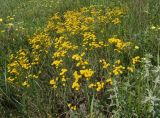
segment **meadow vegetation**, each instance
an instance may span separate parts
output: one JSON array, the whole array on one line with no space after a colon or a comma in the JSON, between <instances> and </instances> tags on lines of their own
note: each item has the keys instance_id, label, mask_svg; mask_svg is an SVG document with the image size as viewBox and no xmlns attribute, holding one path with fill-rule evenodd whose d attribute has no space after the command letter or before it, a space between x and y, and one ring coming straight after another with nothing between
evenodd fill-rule
<instances>
[{"instance_id":1,"label":"meadow vegetation","mask_svg":"<svg viewBox=\"0 0 160 118\"><path fill-rule=\"evenodd\" d=\"M159 35L160 31L160 2L157 0L27 0L8 0L4 1L0 0L0 6L0 69L0 117L10 118L57 118L108 118L156 118L160 117L160 39Z\"/></svg>"}]
</instances>

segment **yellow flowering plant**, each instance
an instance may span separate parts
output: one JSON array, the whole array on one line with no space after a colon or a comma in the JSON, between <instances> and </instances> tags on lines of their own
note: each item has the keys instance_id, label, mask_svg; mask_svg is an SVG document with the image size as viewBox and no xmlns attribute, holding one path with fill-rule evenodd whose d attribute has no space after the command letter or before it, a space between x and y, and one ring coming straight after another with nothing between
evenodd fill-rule
<instances>
[{"instance_id":1,"label":"yellow flowering plant","mask_svg":"<svg viewBox=\"0 0 160 118\"><path fill-rule=\"evenodd\" d=\"M122 23L121 19L124 13L124 9L119 8L111 9L106 8L105 11L103 8L96 6L92 6L90 7L84 7L79 10L67 11L62 14L57 13L52 17L49 20L47 25L41 33L33 34L35 35L27 40L27 41L30 48L26 49L20 49L17 53L13 54L9 57L9 62L7 66L8 70L8 74L7 81L13 85L18 83L19 87L27 88L31 88L36 86L41 87L46 87L48 91L53 91L54 97L56 99L60 98L67 99L67 101L73 100L79 103L79 99L78 96L82 97L83 96L94 94L98 96L100 93L112 88L114 84L114 80L119 81L118 78L124 78L129 73L131 74L135 72L136 68L136 64L140 63L140 56L133 57L135 44L131 42L118 37L114 35L111 37L112 34L107 35L105 29L107 25L112 25L116 27ZM64 106L69 109L74 111L78 109L78 105L73 105L70 103L63 102L67 105ZM124 62L126 57L128 62ZM88 90L88 94L84 92Z\"/></svg>"}]
</instances>

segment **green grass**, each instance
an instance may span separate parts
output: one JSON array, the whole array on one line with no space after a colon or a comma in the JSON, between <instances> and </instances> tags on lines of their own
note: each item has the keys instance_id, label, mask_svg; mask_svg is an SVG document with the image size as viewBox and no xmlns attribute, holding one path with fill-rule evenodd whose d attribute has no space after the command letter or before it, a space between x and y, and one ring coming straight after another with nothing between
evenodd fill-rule
<instances>
[{"instance_id":1,"label":"green grass","mask_svg":"<svg viewBox=\"0 0 160 118\"><path fill-rule=\"evenodd\" d=\"M144 117L148 118L153 117L160 117L160 94L159 90L160 78L160 37L159 35L160 31L160 13L159 15L160 8L160 4L159 0L4 0L6 1L0 0L0 18L9 23L10 21L5 20L9 16L15 15L14 20L12 22L16 28L22 27L17 32L15 28L7 30L3 33L1 33L5 26L0 27L0 100L0 117L5 118L13 117L43 118L47 117L50 118L59 116L60 117L97 117L101 118L110 117L120 118L122 117L126 118L135 117L141 118ZM48 60L44 58L42 65L36 68L41 70L44 72L39 80L33 81L33 86L29 90L25 90L12 85L11 86L6 82L6 78L9 76L7 70L7 65L10 61L9 57L12 53L15 54L19 49L23 48L31 50L28 40L35 33L42 32L48 21L54 14L58 12L61 14L69 10L76 10L82 7L92 5L102 5L105 7L124 7L127 9L120 26L106 28L104 37L112 37L112 35L116 35L126 41L131 41L139 46L139 51L131 52L126 56L139 55L144 58L140 66L137 66L137 71L133 74L128 75L123 77L119 80L115 80L112 89L109 91L113 94L103 93L102 95L90 92L87 87L83 89L83 93L73 93L69 88L64 90L60 88L57 93L49 87L46 80L55 70L49 66L51 62L50 57L52 53L47 56ZM63 103L67 104L68 100L71 100L73 96L75 97L73 101L76 102L82 102L77 111L73 112L68 110ZM93 68L98 69L97 61L93 59L106 54L102 51L90 53L86 58L91 59ZM115 61L116 56L111 52L107 52L111 62ZM127 65L127 57L122 55L116 57L123 59L125 64ZM71 60L67 59L65 60L70 64L69 68L73 69ZM154 25L156 29L152 28Z\"/></svg>"}]
</instances>

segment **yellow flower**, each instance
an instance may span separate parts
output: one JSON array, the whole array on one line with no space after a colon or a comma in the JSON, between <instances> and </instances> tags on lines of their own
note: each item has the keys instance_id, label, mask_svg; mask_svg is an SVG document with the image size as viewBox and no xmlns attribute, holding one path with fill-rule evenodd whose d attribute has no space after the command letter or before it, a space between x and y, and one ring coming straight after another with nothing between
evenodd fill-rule
<instances>
[{"instance_id":1,"label":"yellow flower","mask_svg":"<svg viewBox=\"0 0 160 118\"><path fill-rule=\"evenodd\" d=\"M140 62L140 56L135 56L137 57L132 58L132 63L135 64Z\"/></svg>"},{"instance_id":2,"label":"yellow flower","mask_svg":"<svg viewBox=\"0 0 160 118\"><path fill-rule=\"evenodd\" d=\"M16 79L14 78L8 77L7 80L8 82L12 82Z\"/></svg>"},{"instance_id":3,"label":"yellow flower","mask_svg":"<svg viewBox=\"0 0 160 118\"><path fill-rule=\"evenodd\" d=\"M13 16L12 18L11 16L9 20L14 20Z\"/></svg>"},{"instance_id":4,"label":"yellow flower","mask_svg":"<svg viewBox=\"0 0 160 118\"><path fill-rule=\"evenodd\" d=\"M57 87L56 82L53 78L51 81L50 79L50 86L51 84L53 88L56 89Z\"/></svg>"},{"instance_id":5,"label":"yellow flower","mask_svg":"<svg viewBox=\"0 0 160 118\"><path fill-rule=\"evenodd\" d=\"M53 61L51 65L55 65L57 69L60 65L61 65L63 61L61 60L56 60L54 61Z\"/></svg>"},{"instance_id":6,"label":"yellow flower","mask_svg":"<svg viewBox=\"0 0 160 118\"><path fill-rule=\"evenodd\" d=\"M30 87L29 83L26 81L25 80L22 84L22 86Z\"/></svg>"},{"instance_id":7,"label":"yellow flower","mask_svg":"<svg viewBox=\"0 0 160 118\"><path fill-rule=\"evenodd\" d=\"M71 103L68 103L68 105L66 105L70 108L71 107Z\"/></svg>"},{"instance_id":8,"label":"yellow flower","mask_svg":"<svg viewBox=\"0 0 160 118\"><path fill-rule=\"evenodd\" d=\"M118 75L123 74L123 70L126 68L121 65L118 66L113 68L113 73L114 75Z\"/></svg>"},{"instance_id":9,"label":"yellow flower","mask_svg":"<svg viewBox=\"0 0 160 118\"><path fill-rule=\"evenodd\" d=\"M58 13L56 13L52 18L51 16L51 20L60 20L61 19Z\"/></svg>"},{"instance_id":10,"label":"yellow flower","mask_svg":"<svg viewBox=\"0 0 160 118\"><path fill-rule=\"evenodd\" d=\"M66 84L64 83L61 85L66 86Z\"/></svg>"},{"instance_id":11,"label":"yellow flower","mask_svg":"<svg viewBox=\"0 0 160 118\"><path fill-rule=\"evenodd\" d=\"M18 65L17 61L15 61L9 64L7 65L10 67L16 67Z\"/></svg>"},{"instance_id":12,"label":"yellow flower","mask_svg":"<svg viewBox=\"0 0 160 118\"><path fill-rule=\"evenodd\" d=\"M77 61L82 60L82 57L80 55L76 54L72 56L72 60L73 59Z\"/></svg>"},{"instance_id":13,"label":"yellow flower","mask_svg":"<svg viewBox=\"0 0 160 118\"><path fill-rule=\"evenodd\" d=\"M121 50L130 45L132 43L128 42L125 42L119 39L115 38L109 38L108 41L110 44L115 44L115 45L117 49L117 51Z\"/></svg>"},{"instance_id":14,"label":"yellow flower","mask_svg":"<svg viewBox=\"0 0 160 118\"><path fill-rule=\"evenodd\" d=\"M53 56L53 58L60 57L64 57L67 52L68 51L62 50L64 51L61 50L56 52L55 52Z\"/></svg>"},{"instance_id":15,"label":"yellow flower","mask_svg":"<svg viewBox=\"0 0 160 118\"><path fill-rule=\"evenodd\" d=\"M61 76L65 74L68 70L64 68L65 69L62 69L60 74Z\"/></svg>"},{"instance_id":16,"label":"yellow flower","mask_svg":"<svg viewBox=\"0 0 160 118\"><path fill-rule=\"evenodd\" d=\"M75 105L73 105L70 103L67 104L67 105L70 109L75 111L77 109Z\"/></svg>"},{"instance_id":17,"label":"yellow flower","mask_svg":"<svg viewBox=\"0 0 160 118\"><path fill-rule=\"evenodd\" d=\"M20 60L19 63L22 67L22 68L27 69L29 69L31 67L27 60Z\"/></svg>"},{"instance_id":18,"label":"yellow flower","mask_svg":"<svg viewBox=\"0 0 160 118\"><path fill-rule=\"evenodd\" d=\"M80 76L76 70L73 74L73 75L75 79L76 80L80 80L78 79L82 78L82 76L81 74Z\"/></svg>"},{"instance_id":19,"label":"yellow flower","mask_svg":"<svg viewBox=\"0 0 160 118\"><path fill-rule=\"evenodd\" d=\"M127 70L131 72L135 71L134 70L134 68L132 67L127 67Z\"/></svg>"},{"instance_id":20,"label":"yellow flower","mask_svg":"<svg viewBox=\"0 0 160 118\"><path fill-rule=\"evenodd\" d=\"M83 35L83 36L86 42L87 39L92 39L94 42L96 38L95 34L94 34L90 32L85 32Z\"/></svg>"},{"instance_id":21,"label":"yellow flower","mask_svg":"<svg viewBox=\"0 0 160 118\"><path fill-rule=\"evenodd\" d=\"M8 27L11 27L15 25L12 23L8 23Z\"/></svg>"},{"instance_id":22,"label":"yellow flower","mask_svg":"<svg viewBox=\"0 0 160 118\"><path fill-rule=\"evenodd\" d=\"M67 78L66 79L64 75L61 80L62 82L66 82Z\"/></svg>"},{"instance_id":23,"label":"yellow flower","mask_svg":"<svg viewBox=\"0 0 160 118\"><path fill-rule=\"evenodd\" d=\"M109 83L111 86L113 83L111 78L110 78L106 80L106 83Z\"/></svg>"},{"instance_id":24,"label":"yellow flower","mask_svg":"<svg viewBox=\"0 0 160 118\"><path fill-rule=\"evenodd\" d=\"M105 84L103 83L105 82L96 82L96 87L97 85L96 91L98 92L103 89Z\"/></svg>"},{"instance_id":25,"label":"yellow flower","mask_svg":"<svg viewBox=\"0 0 160 118\"><path fill-rule=\"evenodd\" d=\"M102 64L104 69L106 69L111 65L104 60L104 59L101 59L99 62Z\"/></svg>"},{"instance_id":26,"label":"yellow flower","mask_svg":"<svg viewBox=\"0 0 160 118\"><path fill-rule=\"evenodd\" d=\"M4 19L0 18L0 23L4 21L2 20Z\"/></svg>"},{"instance_id":27,"label":"yellow flower","mask_svg":"<svg viewBox=\"0 0 160 118\"><path fill-rule=\"evenodd\" d=\"M36 75L31 76L35 79L38 79L38 76Z\"/></svg>"},{"instance_id":28,"label":"yellow flower","mask_svg":"<svg viewBox=\"0 0 160 118\"><path fill-rule=\"evenodd\" d=\"M72 88L78 91L80 88L80 86L78 82L76 80L74 83L73 81Z\"/></svg>"},{"instance_id":29,"label":"yellow flower","mask_svg":"<svg viewBox=\"0 0 160 118\"><path fill-rule=\"evenodd\" d=\"M87 78L93 77L92 76L94 73L94 71L90 69L83 69L85 70L80 70L80 74Z\"/></svg>"},{"instance_id":30,"label":"yellow flower","mask_svg":"<svg viewBox=\"0 0 160 118\"><path fill-rule=\"evenodd\" d=\"M122 22L118 19L120 18L114 18L116 19L112 20L112 23L117 24L121 23Z\"/></svg>"},{"instance_id":31,"label":"yellow flower","mask_svg":"<svg viewBox=\"0 0 160 118\"><path fill-rule=\"evenodd\" d=\"M120 39L114 38L110 38L109 37L108 42L112 44L120 43L122 41Z\"/></svg>"},{"instance_id":32,"label":"yellow flower","mask_svg":"<svg viewBox=\"0 0 160 118\"><path fill-rule=\"evenodd\" d=\"M75 111L77 109L76 106L72 106L71 109Z\"/></svg>"},{"instance_id":33,"label":"yellow flower","mask_svg":"<svg viewBox=\"0 0 160 118\"><path fill-rule=\"evenodd\" d=\"M84 20L85 23L93 23L94 22L94 18L90 17L86 17Z\"/></svg>"},{"instance_id":34,"label":"yellow flower","mask_svg":"<svg viewBox=\"0 0 160 118\"><path fill-rule=\"evenodd\" d=\"M78 68L81 64L83 66L88 64L88 62L86 61L81 61L83 60L79 61L76 65Z\"/></svg>"},{"instance_id":35,"label":"yellow flower","mask_svg":"<svg viewBox=\"0 0 160 118\"><path fill-rule=\"evenodd\" d=\"M16 68L14 68L9 72L12 74L19 75L19 73Z\"/></svg>"},{"instance_id":36,"label":"yellow flower","mask_svg":"<svg viewBox=\"0 0 160 118\"><path fill-rule=\"evenodd\" d=\"M57 84L56 83L56 82L53 78L51 81L50 79L50 84L53 85Z\"/></svg>"},{"instance_id":37,"label":"yellow flower","mask_svg":"<svg viewBox=\"0 0 160 118\"><path fill-rule=\"evenodd\" d=\"M120 60L116 60L115 64L119 64L118 65L122 62Z\"/></svg>"},{"instance_id":38,"label":"yellow flower","mask_svg":"<svg viewBox=\"0 0 160 118\"><path fill-rule=\"evenodd\" d=\"M139 47L137 46L135 46L135 49L139 49Z\"/></svg>"},{"instance_id":39,"label":"yellow flower","mask_svg":"<svg viewBox=\"0 0 160 118\"><path fill-rule=\"evenodd\" d=\"M89 88L93 88L95 85L92 83L88 85Z\"/></svg>"}]
</instances>

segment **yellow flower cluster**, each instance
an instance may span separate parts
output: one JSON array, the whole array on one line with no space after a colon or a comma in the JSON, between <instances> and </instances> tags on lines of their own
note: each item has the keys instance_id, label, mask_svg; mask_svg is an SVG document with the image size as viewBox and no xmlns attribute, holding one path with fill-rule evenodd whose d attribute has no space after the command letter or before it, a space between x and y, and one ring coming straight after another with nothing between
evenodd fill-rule
<instances>
[{"instance_id":1,"label":"yellow flower cluster","mask_svg":"<svg viewBox=\"0 0 160 118\"><path fill-rule=\"evenodd\" d=\"M79 85L78 80L75 80L72 85L72 88L78 91L80 88L80 83Z\"/></svg>"},{"instance_id":2,"label":"yellow flower cluster","mask_svg":"<svg viewBox=\"0 0 160 118\"><path fill-rule=\"evenodd\" d=\"M83 75L78 74L78 72L76 70L73 74L74 79L75 79L72 85L72 88L76 90L79 90L80 88L80 84L78 82L80 78L81 80L82 76Z\"/></svg>"},{"instance_id":3,"label":"yellow flower cluster","mask_svg":"<svg viewBox=\"0 0 160 118\"><path fill-rule=\"evenodd\" d=\"M113 72L114 75L118 75L123 74L123 69L124 71L125 67L121 65L114 67Z\"/></svg>"},{"instance_id":4,"label":"yellow flower cluster","mask_svg":"<svg viewBox=\"0 0 160 118\"><path fill-rule=\"evenodd\" d=\"M134 67L127 67L127 70L131 72L134 72Z\"/></svg>"},{"instance_id":5,"label":"yellow flower cluster","mask_svg":"<svg viewBox=\"0 0 160 118\"><path fill-rule=\"evenodd\" d=\"M113 78L110 78L105 81L111 85L113 84L112 79Z\"/></svg>"},{"instance_id":6,"label":"yellow flower cluster","mask_svg":"<svg viewBox=\"0 0 160 118\"><path fill-rule=\"evenodd\" d=\"M77 67L82 66L82 68L86 68L86 65L88 65L88 61L84 60L83 57L85 55L84 51L83 53L79 55L80 54L74 54L72 57L72 59L76 61L76 65Z\"/></svg>"},{"instance_id":7,"label":"yellow flower cluster","mask_svg":"<svg viewBox=\"0 0 160 118\"><path fill-rule=\"evenodd\" d=\"M77 109L76 105L71 105L73 104L69 103L68 106L70 109L75 111Z\"/></svg>"},{"instance_id":8,"label":"yellow flower cluster","mask_svg":"<svg viewBox=\"0 0 160 118\"><path fill-rule=\"evenodd\" d=\"M56 79L52 79L50 80L50 84L55 90L58 86L58 81L62 83L62 86L66 86L66 82L68 79L66 76L66 74L68 70L69 69L63 68L60 70L59 77L54 78Z\"/></svg>"},{"instance_id":9,"label":"yellow flower cluster","mask_svg":"<svg viewBox=\"0 0 160 118\"><path fill-rule=\"evenodd\" d=\"M102 64L104 70L105 69L109 69L107 68L111 65L108 63L103 59L102 58L99 62Z\"/></svg>"},{"instance_id":10,"label":"yellow flower cluster","mask_svg":"<svg viewBox=\"0 0 160 118\"><path fill-rule=\"evenodd\" d=\"M27 68L28 70L31 66L27 57L28 53L26 50L22 49L17 52L17 56L15 58L13 54L10 56L10 59L13 60L9 65L8 63L8 72L12 74L16 74L18 75L18 73L16 73L15 67L16 68L18 69L20 67L27 70Z\"/></svg>"},{"instance_id":11,"label":"yellow flower cluster","mask_svg":"<svg viewBox=\"0 0 160 118\"><path fill-rule=\"evenodd\" d=\"M66 56L67 52L70 50L74 50L78 48L78 47L72 44L67 38L68 37L62 36L60 37L55 39L53 45L56 50L53 54L52 58L55 60L52 62L52 65L55 65L57 69L60 65L61 65L63 61L62 58Z\"/></svg>"},{"instance_id":12,"label":"yellow flower cluster","mask_svg":"<svg viewBox=\"0 0 160 118\"><path fill-rule=\"evenodd\" d=\"M132 50L131 43L118 38L108 38L106 34L106 28L107 24L116 26L122 22L121 19L124 13L124 9L118 8L103 8L99 6L92 6L90 7L84 7L79 10L67 11L60 15L60 13L56 13L53 17L50 18L47 25L42 32L34 35L34 36L27 40L30 47L29 49L20 49L15 55L11 55L9 59L8 70L9 75L8 80L9 82L13 82L17 79L21 79L20 85L24 87L32 87L32 81L32 77L36 82L40 78L48 78L48 84L57 91L60 89L64 89L64 87L67 92L69 88L74 91L79 91L86 86L89 88L94 88L98 92L102 90L105 90L106 86L111 87L114 81L113 80L118 77L123 75L123 73L133 73L136 69L135 63L136 64L140 62L140 57L138 56L130 59L131 56L126 56L131 61L125 64L123 58L116 60L119 56L118 50L123 57L123 51L127 48L131 53L135 48ZM69 107L70 109L75 110L76 106L70 104ZM112 56L112 51L114 53Z\"/></svg>"},{"instance_id":13,"label":"yellow flower cluster","mask_svg":"<svg viewBox=\"0 0 160 118\"><path fill-rule=\"evenodd\" d=\"M85 78L89 79L93 76L94 72L93 70L89 69L83 69L85 70L80 70L81 76L82 74Z\"/></svg>"},{"instance_id":14,"label":"yellow flower cluster","mask_svg":"<svg viewBox=\"0 0 160 118\"><path fill-rule=\"evenodd\" d=\"M34 36L34 37L28 40L28 41L32 48L32 53L31 55L33 60L32 61L32 65L35 65L40 63L40 59L42 54L44 54L48 53L48 50L51 45L51 40L49 36L47 35L49 34L41 33Z\"/></svg>"},{"instance_id":15,"label":"yellow flower cluster","mask_svg":"<svg viewBox=\"0 0 160 118\"><path fill-rule=\"evenodd\" d=\"M104 47L107 45L102 41L98 41L96 38L96 36L94 32L84 32L83 37L83 42L82 46L90 48L90 50L91 50L99 48Z\"/></svg>"},{"instance_id":16,"label":"yellow flower cluster","mask_svg":"<svg viewBox=\"0 0 160 118\"><path fill-rule=\"evenodd\" d=\"M116 60L115 63L117 65L113 65L113 73L115 76L123 74L123 70L125 69L125 67L121 65L120 66L121 62L120 60Z\"/></svg>"},{"instance_id":17,"label":"yellow flower cluster","mask_svg":"<svg viewBox=\"0 0 160 118\"><path fill-rule=\"evenodd\" d=\"M131 44L129 43L131 42L125 42L119 39L115 38L109 38L108 41L110 44L114 44L116 47L116 49L115 50L119 52L124 49Z\"/></svg>"},{"instance_id":18,"label":"yellow flower cluster","mask_svg":"<svg viewBox=\"0 0 160 118\"><path fill-rule=\"evenodd\" d=\"M83 42L84 41L90 40L95 41L96 37L95 34L94 34L90 32L84 32L83 36L84 38Z\"/></svg>"},{"instance_id":19,"label":"yellow flower cluster","mask_svg":"<svg viewBox=\"0 0 160 118\"><path fill-rule=\"evenodd\" d=\"M97 82L96 85L97 86L96 91L98 92L104 88L104 82Z\"/></svg>"},{"instance_id":20,"label":"yellow flower cluster","mask_svg":"<svg viewBox=\"0 0 160 118\"><path fill-rule=\"evenodd\" d=\"M102 27L102 29L106 28L104 27L106 23L120 24L121 22L120 18L124 13L124 9L120 8L106 8L105 10L100 6L92 6L88 7L84 7L79 10L68 11L64 13L63 17L62 15L61 17L59 13L57 13L52 17L50 19L46 28L45 27L45 32L47 32L52 33L53 31L57 33L57 34L70 36L81 35L83 38L83 45L88 45L89 43L91 47L94 47L98 48L105 45L103 42L96 39L95 31L97 27Z\"/></svg>"},{"instance_id":21,"label":"yellow flower cluster","mask_svg":"<svg viewBox=\"0 0 160 118\"><path fill-rule=\"evenodd\" d=\"M57 88L56 82L53 78L51 81L50 79L50 85L54 86L53 87L53 88ZM57 77L57 79L58 79L58 78Z\"/></svg>"},{"instance_id":22,"label":"yellow flower cluster","mask_svg":"<svg viewBox=\"0 0 160 118\"><path fill-rule=\"evenodd\" d=\"M60 73L59 76L61 77L62 85L65 86L66 85L66 81L69 79L66 77L66 74L68 70L69 69L63 68L62 68Z\"/></svg>"},{"instance_id":23,"label":"yellow flower cluster","mask_svg":"<svg viewBox=\"0 0 160 118\"><path fill-rule=\"evenodd\" d=\"M31 68L31 65L28 58L28 53L29 53L28 51L24 49L20 49L16 54L16 56L12 54L10 57L10 62L7 66L9 75L11 75L6 79L10 82L12 82L17 80L18 82L17 78L18 80L21 75L21 70L27 71L28 70ZM27 81L23 81L25 82L21 85L29 87L29 85Z\"/></svg>"},{"instance_id":24,"label":"yellow flower cluster","mask_svg":"<svg viewBox=\"0 0 160 118\"><path fill-rule=\"evenodd\" d=\"M109 84L110 85L114 84L113 83L111 78L107 79L105 80L107 81L103 81L99 82L99 81L94 84L92 83L87 86L90 88L96 88L97 93L98 92L104 89L105 87L105 85Z\"/></svg>"},{"instance_id":25,"label":"yellow flower cluster","mask_svg":"<svg viewBox=\"0 0 160 118\"><path fill-rule=\"evenodd\" d=\"M135 64L140 62L140 56L135 56L137 57L132 58L132 63Z\"/></svg>"},{"instance_id":26,"label":"yellow flower cluster","mask_svg":"<svg viewBox=\"0 0 160 118\"><path fill-rule=\"evenodd\" d=\"M57 69L61 64L62 66L62 62L64 61L60 60L56 60L54 61L53 61L51 65L55 65Z\"/></svg>"},{"instance_id":27,"label":"yellow flower cluster","mask_svg":"<svg viewBox=\"0 0 160 118\"><path fill-rule=\"evenodd\" d=\"M29 87L30 87L30 84L26 81L25 80L22 84L22 86Z\"/></svg>"}]
</instances>

